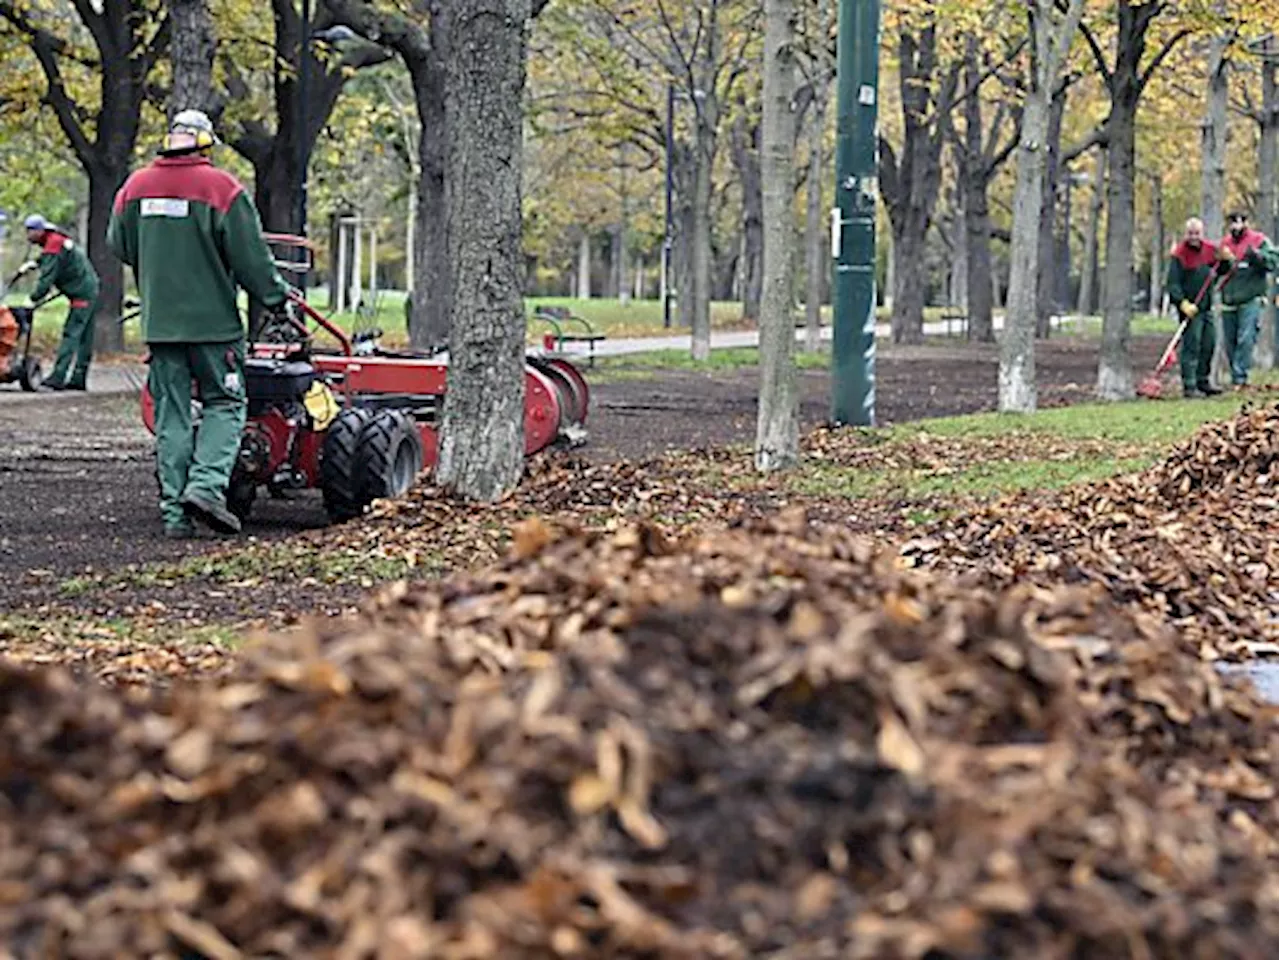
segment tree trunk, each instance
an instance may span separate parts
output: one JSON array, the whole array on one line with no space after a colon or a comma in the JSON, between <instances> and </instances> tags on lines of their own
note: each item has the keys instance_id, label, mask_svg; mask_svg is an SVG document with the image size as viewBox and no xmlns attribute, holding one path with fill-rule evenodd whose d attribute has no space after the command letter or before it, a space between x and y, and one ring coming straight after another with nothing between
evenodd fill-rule
<instances>
[{"instance_id":1,"label":"tree trunk","mask_svg":"<svg viewBox=\"0 0 1280 960\"><path fill-rule=\"evenodd\" d=\"M894 290L891 319L891 336L894 343L919 343L923 341L923 313L926 289L925 278L920 274L924 260L929 215L914 202L908 201L907 206L915 208L904 212L900 223L892 223L894 262Z\"/></svg>"},{"instance_id":2,"label":"tree trunk","mask_svg":"<svg viewBox=\"0 0 1280 960\"><path fill-rule=\"evenodd\" d=\"M626 149L624 145L619 151L619 218L615 228L613 265L615 276L616 297L624 307L629 301L631 293L629 282L630 276L628 257L628 215Z\"/></svg>"},{"instance_id":3,"label":"tree trunk","mask_svg":"<svg viewBox=\"0 0 1280 960\"><path fill-rule=\"evenodd\" d=\"M734 163L738 175L742 193L742 222L743 236L741 270L742 282L741 293L744 319L758 320L760 315L763 275L762 265L764 226L760 138L762 129L759 124L749 127L744 115L740 111L732 125L730 139Z\"/></svg>"},{"instance_id":4,"label":"tree trunk","mask_svg":"<svg viewBox=\"0 0 1280 960\"><path fill-rule=\"evenodd\" d=\"M591 268L592 264L591 249L591 239L589 231L584 230L579 242L577 277L577 299L588 301L591 297Z\"/></svg>"},{"instance_id":5,"label":"tree trunk","mask_svg":"<svg viewBox=\"0 0 1280 960\"><path fill-rule=\"evenodd\" d=\"M418 149L418 170L415 241L412 249L414 284L411 319L411 343L416 349L427 350L447 343L450 335L450 306L445 185L446 144L445 137L445 67L436 54L408 59L420 125Z\"/></svg>"},{"instance_id":6,"label":"tree trunk","mask_svg":"<svg viewBox=\"0 0 1280 960\"><path fill-rule=\"evenodd\" d=\"M692 310L692 357L698 361L707 361L710 355L711 326L710 319L711 261L711 203L714 138L705 122L699 121L694 154L694 185L692 211L693 228L692 243L691 288L689 292Z\"/></svg>"},{"instance_id":7,"label":"tree trunk","mask_svg":"<svg viewBox=\"0 0 1280 960\"><path fill-rule=\"evenodd\" d=\"M743 260L742 253L742 239L740 235L734 237L735 242L721 246L715 242L716 238L713 232L713 241L710 252L710 272L711 276L709 298L711 302L721 301L726 302L741 298L740 269Z\"/></svg>"},{"instance_id":8,"label":"tree trunk","mask_svg":"<svg viewBox=\"0 0 1280 960\"><path fill-rule=\"evenodd\" d=\"M1227 61L1224 56L1232 37L1221 34L1211 38L1208 57L1208 78L1205 115L1202 121L1201 135L1201 203L1200 216L1204 224L1205 236L1215 242L1225 234L1226 155L1228 95ZM1211 375L1211 380L1217 383L1230 382L1230 363L1226 353L1220 310L1214 310L1216 336Z\"/></svg>"},{"instance_id":9,"label":"tree trunk","mask_svg":"<svg viewBox=\"0 0 1280 960\"><path fill-rule=\"evenodd\" d=\"M1037 326L1037 275L1039 271L1039 247L1043 237L1041 222L1047 152L1044 146L1051 120L1048 91L1032 88L1025 97L1020 142L1017 152L1017 167L1010 249L1010 277L1004 326L1000 341L999 410L1007 412L1032 412L1038 403L1035 373L1034 336Z\"/></svg>"},{"instance_id":10,"label":"tree trunk","mask_svg":"<svg viewBox=\"0 0 1280 960\"><path fill-rule=\"evenodd\" d=\"M918 33L903 25L899 38L899 86L903 115L903 133L900 158L883 136L879 142L879 178L892 229L897 260L891 327L893 342L922 342L925 287L921 274L927 234L937 198L941 175L941 152L944 135L943 116L952 110L959 73L959 65L942 72L938 64L936 26L929 21Z\"/></svg>"},{"instance_id":11,"label":"tree trunk","mask_svg":"<svg viewBox=\"0 0 1280 960\"><path fill-rule=\"evenodd\" d=\"M1152 212L1149 287L1149 312L1156 314L1160 314L1163 289L1164 267L1166 260L1164 245L1162 180L1158 176L1152 178Z\"/></svg>"},{"instance_id":12,"label":"tree trunk","mask_svg":"<svg viewBox=\"0 0 1280 960\"><path fill-rule=\"evenodd\" d=\"M794 123L791 106L795 75L793 44L794 0L766 0L763 72L763 114L761 128L761 158L763 182L764 244L763 312L760 317L760 386L755 454L756 469L765 472L793 467L798 458L798 395L794 360L795 332L792 314L793 232L792 220Z\"/></svg>"},{"instance_id":13,"label":"tree trunk","mask_svg":"<svg viewBox=\"0 0 1280 960\"><path fill-rule=\"evenodd\" d=\"M893 225L895 266L895 284L893 308L891 319L891 336L894 343L921 343L923 339L923 311L927 286L919 272L919 265L923 263L926 243L925 229L920 228L919 219L912 218L903 228Z\"/></svg>"},{"instance_id":14,"label":"tree trunk","mask_svg":"<svg viewBox=\"0 0 1280 960\"><path fill-rule=\"evenodd\" d=\"M678 325L684 329L692 330L695 311L693 292L693 268L696 227L693 202L695 177L694 150L687 144L676 144L672 161L676 176L675 207L673 214L675 235L672 249L674 289Z\"/></svg>"},{"instance_id":15,"label":"tree trunk","mask_svg":"<svg viewBox=\"0 0 1280 960\"><path fill-rule=\"evenodd\" d=\"M1107 133L1108 164L1106 262L1103 278L1103 331L1098 370L1097 390L1099 397L1107 401L1129 399L1134 396L1134 380L1129 351L1132 308L1133 266L1135 129L1137 108L1154 63L1142 66L1150 24L1167 6L1154 0L1136 4L1121 0L1116 7L1115 65L1106 78L1110 99ZM1175 32L1156 57L1161 57L1171 51L1184 34Z\"/></svg>"},{"instance_id":16,"label":"tree trunk","mask_svg":"<svg viewBox=\"0 0 1280 960\"><path fill-rule=\"evenodd\" d=\"M825 90L815 93L808 119L808 135L809 158L806 188L805 252L806 256L806 328L804 348L809 352L818 352L821 342L821 315L823 280L829 257L823 229L822 177L823 173L823 144L826 121L826 97Z\"/></svg>"},{"instance_id":17,"label":"tree trunk","mask_svg":"<svg viewBox=\"0 0 1280 960\"><path fill-rule=\"evenodd\" d=\"M183 109L210 110L212 103L212 76L215 51L215 35L207 0L168 0L172 35L170 50L173 77L169 108L169 119Z\"/></svg>"},{"instance_id":18,"label":"tree trunk","mask_svg":"<svg viewBox=\"0 0 1280 960\"><path fill-rule=\"evenodd\" d=\"M897 282L896 255L892 229L889 230L886 239L886 261L883 305L886 311L892 316L894 308L894 294Z\"/></svg>"},{"instance_id":19,"label":"tree trunk","mask_svg":"<svg viewBox=\"0 0 1280 960\"><path fill-rule=\"evenodd\" d=\"M1030 83L1024 99L1022 124L1019 136L1010 255L1011 260L1009 294L1001 343L998 379L999 410L1010 412L1032 412L1036 406L1035 356L1036 298L1041 211L1053 94L1061 67L1083 11L1083 0L1070 0L1062 20L1054 23L1055 0L1034 0L1029 11L1033 49Z\"/></svg>"},{"instance_id":20,"label":"tree trunk","mask_svg":"<svg viewBox=\"0 0 1280 960\"><path fill-rule=\"evenodd\" d=\"M1218 35L1211 39L1208 57L1208 78L1206 108L1201 127L1201 168L1200 217L1204 224L1206 238L1216 241L1225 233L1224 219L1225 215L1228 88L1226 50L1231 40L1230 36Z\"/></svg>"},{"instance_id":21,"label":"tree trunk","mask_svg":"<svg viewBox=\"0 0 1280 960\"><path fill-rule=\"evenodd\" d=\"M967 313L969 301L968 280L969 247L965 213L964 209L958 209L949 226L949 231L952 235L953 262L951 271L949 305Z\"/></svg>"},{"instance_id":22,"label":"tree trunk","mask_svg":"<svg viewBox=\"0 0 1280 960\"><path fill-rule=\"evenodd\" d=\"M265 230L269 232L299 234L297 195L297 154L294 137L289 133L278 134L271 147L254 166L254 200Z\"/></svg>"},{"instance_id":23,"label":"tree trunk","mask_svg":"<svg viewBox=\"0 0 1280 960\"><path fill-rule=\"evenodd\" d=\"M1106 150L1098 149L1096 157L1091 206L1087 225L1077 312L1082 315L1092 315L1095 310L1099 275L1098 252L1098 240L1106 181Z\"/></svg>"},{"instance_id":24,"label":"tree trunk","mask_svg":"<svg viewBox=\"0 0 1280 960\"><path fill-rule=\"evenodd\" d=\"M1036 280L1036 337L1043 338L1049 337L1052 317L1057 311L1055 283L1058 273L1055 229L1059 178L1060 180L1059 159L1062 123L1066 99L1066 90L1059 90L1050 102L1047 132L1038 243L1038 274Z\"/></svg>"},{"instance_id":25,"label":"tree trunk","mask_svg":"<svg viewBox=\"0 0 1280 960\"><path fill-rule=\"evenodd\" d=\"M1277 37L1273 34L1266 39L1262 64L1262 104L1259 128L1259 184L1257 222L1273 243L1280 243L1280 209L1278 205L1277 182L1280 177L1280 102L1277 80ZM1280 355L1280 333L1276 297L1276 278L1273 282L1264 307L1255 360L1255 367L1263 370L1276 368Z\"/></svg>"},{"instance_id":26,"label":"tree trunk","mask_svg":"<svg viewBox=\"0 0 1280 960\"><path fill-rule=\"evenodd\" d=\"M967 299L968 335L970 339L985 342L994 342L991 231L987 189L984 182L978 190L970 180L966 184L964 218L967 280L966 289Z\"/></svg>"},{"instance_id":27,"label":"tree trunk","mask_svg":"<svg viewBox=\"0 0 1280 960\"><path fill-rule=\"evenodd\" d=\"M965 124L963 137L956 140L958 159L958 189L963 216L963 233L958 244L964 253L964 305L967 316L967 334L970 339L989 342L994 340L993 315L993 283L991 273L991 227L988 196L990 182L997 166L995 141L999 131L1000 117L999 113L990 134L992 145L985 147L981 97L976 94L965 99L963 109ZM982 76L978 55L978 37L972 36L966 41L965 62L965 84L975 91L980 88Z\"/></svg>"},{"instance_id":28,"label":"tree trunk","mask_svg":"<svg viewBox=\"0 0 1280 960\"><path fill-rule=\"evenodd\" d=\"M100 280L100 293L95 318L95 350L99 352L120 352L124 346L124 329L118 322L122 307L123 279L122 264L108 248L106 238L115 195L127 177L128 169L126 162L117 165L101 164L89 170L89 189L87 254Z\"/></svg>"},{"instance_id":29,"label":"tree trunk","mask_svg":"<svg viewBox=\"0 0 1280 960\"><path fill-rule=\"evenodd\" d=\"M416 287L416 276L419 244L416 235L420 189L420 172L415 169L410 171L406 209L406 214L403 227L406 256L406 262L403 281L406 293L411 299L410 305L409 328L408 332L412 343L413 322L412 313L413 306L412 297Z\"/></svg>"},{"instance_id":30,"label":"tree trunk","mask_svg":"<svg viewBox=\"0 0 1280 960\"><path fill-rule=\"evenodd\" d=\"M616 226L610 230L610 262L609 267L610 293L611 297L625 303L627 298L626 283L626 271L625 256L623 246L623 234L620 227Z\"/></svg>"},{"instance_id":31,"label":"tree trunk","mask_svg":"<svg viewBox=\"0 0 1280 960\"><path fill-rule=\"evenodd\" d=\"M525 318L521 285L522 242L521 211L522 129L530 0L453 0L447 7L450 41L447 57L446 109L448 242L452 299L449 372L440 434L437 478L443 486L470 499L497 501L516 487L524 462L524 350Z\"/></svg>"},{"instance_id":32,"label":"tree trunk","mask_svg":"<svg viewBox=\"0 0 1280 960\"><path fill-rule=\"evenodd\" d=\"M325 0L324 9L340 22L376 44L380 53L348 60L346 55L336 70L327 71L317 89L316 104L308 108L311 130L318 133L329 114L343 83L352 70L376 62L388 47L399 53L409 71L420 126L418 149L416 206L411 204L411 216L417 216L411 249L413 284L410 321L411 344L417 349L427 349L448 342L450 299L446 233L445 182L445 58L449 45L446 16L431 16L428 26L417 17L408 17L358 0ZM279 92L288 95L288 89L281 83Z\"/></svg>"},{"instance_id":33,"label":"tree trunk","mask_svg":"<svg viewBox=\"0 0 1280 960\"><path fill-rule=\"evenodd\" d=\"M1097 392L1103 400L1122 400L1134 397L1134 384L1129 349L1132 306L1132 269L1134 221L1134 158L1136 97L1131 104L1114 103L1109 127L1106 250L1106 264L1103 276L1103 333L1100 351Z\"/></svg>"}]
</instances>

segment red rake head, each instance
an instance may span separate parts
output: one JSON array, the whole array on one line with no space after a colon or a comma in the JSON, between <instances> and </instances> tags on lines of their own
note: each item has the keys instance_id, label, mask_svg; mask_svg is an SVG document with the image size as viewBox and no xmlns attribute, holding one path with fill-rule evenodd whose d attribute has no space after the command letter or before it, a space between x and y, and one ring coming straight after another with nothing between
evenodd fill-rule
<instances>
[{"instance_id":1,"label":"red rake head","mask_svg":"<svg viewBox=\"0 0 1280 960\"><path fill-rule=\"evenodd\" d=\"M1150 399L1159 399L1162 394L1162 383L1159 377L1155 376L1148 376L1139 383L1136 389L1137 395Z\"/></svg>"}]
</instances>

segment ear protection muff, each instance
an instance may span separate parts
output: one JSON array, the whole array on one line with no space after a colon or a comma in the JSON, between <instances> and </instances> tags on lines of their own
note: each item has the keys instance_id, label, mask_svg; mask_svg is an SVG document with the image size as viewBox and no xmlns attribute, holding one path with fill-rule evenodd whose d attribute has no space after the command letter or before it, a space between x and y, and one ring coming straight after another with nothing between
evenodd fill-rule
<instances>
[{"instance_id":1,"label":"ear protection muff","mask_svg":"<svg viewBox=\"0 0 1280 960\"><path fill-rule=\"evenodd\" d=\"M217 143L214 137L209 131L188 129L166 134L163 140L162 153L174 153L197 152L210 149Z\"/></svg>"}]
</instances>

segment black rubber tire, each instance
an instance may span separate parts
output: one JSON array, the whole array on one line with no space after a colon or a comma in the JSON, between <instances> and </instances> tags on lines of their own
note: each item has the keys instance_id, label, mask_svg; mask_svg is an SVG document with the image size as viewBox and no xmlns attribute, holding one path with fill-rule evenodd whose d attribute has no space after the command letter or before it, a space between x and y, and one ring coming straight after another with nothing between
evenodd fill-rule
<instances>
[{"instance_id":1,"label":"black rubber tire","mask_svg":"<svg viewBox=\"0 0 1280 960\"><path fill-rule=\"evenodd\" d=\"M31 392L38 390L43 380L43 371L39 360L32 357L26 357L20 367L17 375L22 391Z\"/></svg>"},{"instance_id":2,"label":"black rubber tire","mask_svg":"<svg viewBox=\"0 0 1280 960\"><path fill-rule=\"evenodd\" d=\"M403 410L386 409L378 412L361 433L358 444L357 457L363 480L362 490L367 502L385 498L399 498L411 489L423 467L424 453L421 435L412 416Z\"/></svg>"},{"instance_id":3,"label":"black rubber tire","mask_svg":"<svg viewBox=\"0 0 1280 960\"><path fill-rule=\"evenodd\" d=\"M320 483L326 511L333 522L341 522L361 515L371 500L364 493L364 481L358 450L361 435L373 418L372 412L362 408L349 408L340 412L327 428L320 459Z\"/></svg>"}]
</instances>

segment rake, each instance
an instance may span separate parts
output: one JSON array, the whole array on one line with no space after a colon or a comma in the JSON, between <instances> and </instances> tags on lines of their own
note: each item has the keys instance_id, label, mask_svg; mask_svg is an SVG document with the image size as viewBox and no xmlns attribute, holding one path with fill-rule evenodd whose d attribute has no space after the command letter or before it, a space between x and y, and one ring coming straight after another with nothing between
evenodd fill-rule
<instances>
[{"instance_id":1,"label":"rake","mask_svg":"<svg viewBox=\"0 0 1280 960\"><path fill-rule=\"evenodd\" d=\"M1153 371L1138 384L1135 392L1140 396L1150 399L1159 399L1162 394L1162 376L1173 363L1177 348L1192 317L1184 317ZM1214 280L1214 274L1211 269L1195 299L1191 302L1198 304ZM1235 264L1222 279L1223 286L1235 272Z\"/></svg>"}]
</instances>

